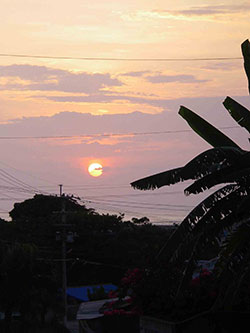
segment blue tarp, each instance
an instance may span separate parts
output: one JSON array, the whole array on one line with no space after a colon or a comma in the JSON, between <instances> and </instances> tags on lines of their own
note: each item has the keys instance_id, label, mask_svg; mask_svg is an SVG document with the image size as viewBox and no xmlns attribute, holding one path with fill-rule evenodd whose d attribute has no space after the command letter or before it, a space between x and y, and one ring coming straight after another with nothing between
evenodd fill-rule
<instances>
[{"instance_id":1,"label":"blue tarp","mask_svg":"<svg viewBox=\"0 0 250 333\"><path fill-rule=\"evenodd\" d=\"M112 290L117 290L117 286L116 286L112 284L104 284L102 285L87 286L75 287L71 287L67 288L67 295L75 298L81 301L89 301L88 293L88 289L91 293L97 288L99 289L102 286L107 293Z\"/></svg>"}]
</instances>

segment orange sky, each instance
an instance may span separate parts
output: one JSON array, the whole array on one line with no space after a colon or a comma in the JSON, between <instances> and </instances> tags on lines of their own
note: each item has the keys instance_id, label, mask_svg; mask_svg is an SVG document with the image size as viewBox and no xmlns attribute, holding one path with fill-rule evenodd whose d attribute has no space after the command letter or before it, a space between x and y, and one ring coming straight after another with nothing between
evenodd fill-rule
<instances>
[{"instance_id":1,"label":"orange sky","mask_svg":"<svg viewBox=\"0 0 250 333\"><path fill-rule=\"evenodd\" d=\"M2 0L0 6L0 21L1 47L0 54L20 54L79 57L144 58L184 58L241 57L239 44L249 36L250 25L249 21L250 5L243 1L228 1L224 3L219 1L180 1L176 4L171 1L145 1L141 0L131 1L109 1L97 0L92 4L77 0L71 2L59 0L52 1L40 0L32 1ZM5 67L13 64L34 66L33 72L39 72L38 66L64 71L64 87L58 85L59 73L45 74L40 72L33 76L19 72L15 74L15 70L10 70L0 76L0 82L2 111L0 117L0 122L13 118L27 116L51 115L61 111L91 112L92 114L115 113L124 113L138 111L154 113L162 111L160 107L155 107L126 100L126 96L147 96L153 98L165 98L169 99L183 97L217 96L223 93L241 95L246 94L245 79L241 73L242 65L239 60L220 62L169 62L87 61L1 57L1 65ZM86 77L98 73L120 81L118 85L108 84L100 77L88 84L93 85L96 93L110 93L124 96L124 99L104 103L93 99L89 102L64 98L62 102L49 99L48 96L77 96L91 92L83 88L83 82L77 78L77 74L85 73ZM49 87L33 87L29 91L29 85L33 83L55 83ZM73 84L78 85L78 89L65 91L65 87ZM153 82L149 79L159 75L164 79Z\"/></svg>"},{"instance_id":2,"label":"orange sky","mask_svg":"<svg viewBox=\"0 0 250 333\"><path fill-rule=\"evenodd\" d=\"M149 132L188 129L187 125L177 115L179 105L183 103L219 126L235 125L220 105L226 95L239 97L248 107L247 84L241 59L167 62L153 61L96 61L25 58L2 56L6 54L16 54L79 57L110 58L198 58L241 57L240 44L249 37L250 27L249 17L250 5L245 1L215 1L183 0L177 2L163 0L151 1L142 0L110 1L98 0L92 3L86 3L80 0L67 1L27 0L2 0L0 6L0 36L1 40L0 55L0 127L3 136L59 136L91 134ZM133 195L138 192L129 190L129 182L137 178L185 163L188 159L208 146L194 135L185 133L176 135L113 136L65 139L23 140L1 140L2 154L3 170L12 172L14 176L32 185L46 186L42 179L57 192L57 184L67 182L78 195L79 184L87 185L82 195L97 196L95 189L97 185L103 186L102 195ZM104 160L103 176L94 180L86 173L89 160ZM9 195L10 201L0 203L0 210L7 212L10 208L17 193ZM246 145L244 129L237 133L233 130L229 133ZM172 218L174 210L161 213L156 219ZM2 186L6 186L6 179L2 177ZM118 203L114 210L122 211ZM173 196L172 205L178 199Z\"/></svg>"}]
</instances>

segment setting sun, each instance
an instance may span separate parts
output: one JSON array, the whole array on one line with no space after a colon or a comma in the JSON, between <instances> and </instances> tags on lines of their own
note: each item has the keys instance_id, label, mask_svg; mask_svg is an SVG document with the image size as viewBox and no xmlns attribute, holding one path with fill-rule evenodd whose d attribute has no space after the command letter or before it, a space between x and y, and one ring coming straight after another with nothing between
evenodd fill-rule
<instances>
[{"instance_id":1,"label":"setting sun","mask_svg":"<svg viewBox=\"0 0 250 333\"><path fill-rule=\"evenodd\" d=\"M94 177L98 177L102 175L103 171L102 165L99 163L91 163L88 168L88 171L90 175Z\"/></svg>"}]
</instances>

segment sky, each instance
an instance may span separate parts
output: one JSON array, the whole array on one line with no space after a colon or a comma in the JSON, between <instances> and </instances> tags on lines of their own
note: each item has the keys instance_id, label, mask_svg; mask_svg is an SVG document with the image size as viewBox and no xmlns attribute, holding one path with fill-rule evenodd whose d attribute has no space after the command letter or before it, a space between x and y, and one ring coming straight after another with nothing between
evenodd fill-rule
<instances>
[{"instance_id":1,"label":"sky","mask_svg":"<svg viewBox=\"0 0 250 333\"><path fill-rule=\"evenodd\" d=\"M152 174L183 165L210 146L189 129L187 124L178 114L180 105L186 106L218 127L245 149L248 149L248 133L234 122L222 104L226 96L230 96L250 109L250 101L240 46L242 42L250 37L250 4L246 1L189 0L171 1L121 0L111 1L97 0L92 3L79 0L53 0L0 0L0 146L1 150L0 169L0 216L6 219L15 202L20 202L31 197L36 193L59 194L59 184L63 184L64 193L77 195L86 205L104 213L125 213L125 218L148 216L153 223L164 223L182 220L185 216L204 196L184 197L183 190L187 184L181 184L152 191L138 191L129 187L132 181ZM101 163L103 170L101 177L91 177L88 172L88 167L91 162Z\"/></svg>"}]
</instances>

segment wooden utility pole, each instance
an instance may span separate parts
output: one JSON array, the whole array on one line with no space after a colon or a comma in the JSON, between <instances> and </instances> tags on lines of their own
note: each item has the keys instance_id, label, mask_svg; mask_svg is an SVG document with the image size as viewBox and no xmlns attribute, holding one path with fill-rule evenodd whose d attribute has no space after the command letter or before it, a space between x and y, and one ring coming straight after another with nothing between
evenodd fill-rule
<instances>
[{"instance_id":1,"label":"wooden utility pole","mask_svg":"<svg viewBox=\"0 0 250 333\"><path fill-rule=\"evenodd\" d=\"M73 243L74 239L73 235L69 236L69 230L72 229L73 225L71 224L67 224L66 217L67 217L66 206L65 208L66 200L67 196L64 195L63 190L63 186L61 183L59 186L60 190L61 206L61 210L62 211L58 212L61 216L61 222L60 224L56 224L57 231L56 232L56 240L60 240L62 246L61 250L62 272L62 285L63 307L64 309L63 322L66 328L67 326L67 271L66 260L67 262L66 253L66 243L68 242Z\"/></svg>"},{"instance_id":2,"label":"wooden utility pole","mask_svg":"<svg viewBox=\"0 0 250 333\"><path fill-rule=\"evenodd\" d=\"M66 231L66 226L67 226L66 222L65 201L64 196L63 198L62 184L59 185L60 189L60 194L62 206L61 209L61 221L62 225L61 231L62 251L62 285L63 299L64 311L63 322L66 328L67 324L67 279L66 258L66 236L67 238Z\"/></svg>"},{"instance_id":3,"label":"wooden utility pole","mask_svg":"<svg viewBox=\"0 0 250 333\"><path fill-rule=\"evenodd\" d=\"M60 195L60 198L63 194L63 190L62 192L63 185L61 184L59 184L60 193L59 191Z\"/></svg>"}]
</instances>

